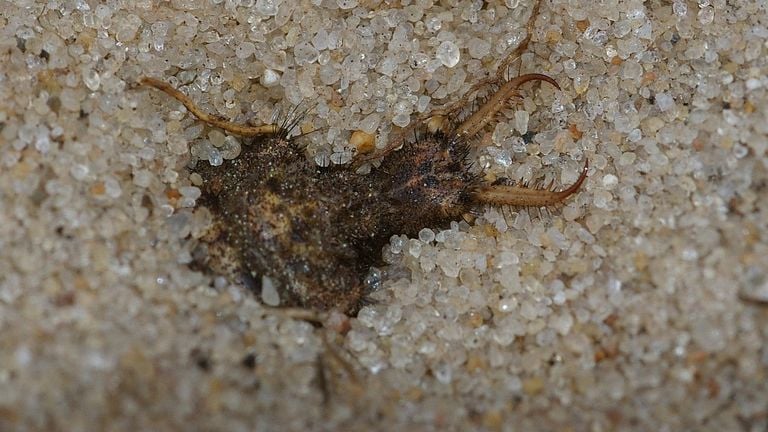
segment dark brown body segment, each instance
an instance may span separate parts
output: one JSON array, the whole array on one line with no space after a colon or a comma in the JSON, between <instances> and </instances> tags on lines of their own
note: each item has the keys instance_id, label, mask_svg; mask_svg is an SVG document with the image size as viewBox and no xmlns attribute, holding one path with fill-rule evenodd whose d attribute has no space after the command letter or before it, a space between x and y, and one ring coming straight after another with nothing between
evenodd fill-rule
<instances>
[{"instance_id":1,"label":"dark brown body segment","mask_svg":"<svg viewBox=\"0 0 768 432\"><path fill-rule=\"evenodd\" d=\"M381 260L381 249L393 234L415 235L421 228L445 226L471 208L471 192L479 185L476 176L467 171L467 144L460 139L438 134L424 137L409 145L408 151L395 152L384 159L381 166L368 175L359 175L345 167L322 168L308 162L296 144L277 136L261 137L244 146L241 156L216 168L201 160L196 171L204 178L202 202L214 215L214 229L207 239L206 267L259 290L263 276L269 277L280 295L280 306L294 306L322 310L336 309L354 314L364 300L366 289L363 282L370 268Z\"/></svg>"}]
</instances>

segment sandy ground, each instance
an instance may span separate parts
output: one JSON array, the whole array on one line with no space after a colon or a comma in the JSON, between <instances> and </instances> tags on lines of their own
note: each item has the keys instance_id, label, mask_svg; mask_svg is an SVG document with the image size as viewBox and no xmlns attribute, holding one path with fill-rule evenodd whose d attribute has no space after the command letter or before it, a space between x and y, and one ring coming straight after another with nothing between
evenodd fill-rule
<instances>
[{"instance_id":1,"label":"sandy ground","mask_svg":"<svg viewBox=\"0 0 768 432\"><path fill-rule=\"evenodd\" d=\"M142 430L696 430L765 431L768 427L768 245L768 153L768 18L765 1L543 1L528 51L512 72L543 72L558 81L563 90L532 84L484 135L472 156L489 180L499 177L570 184L588 157L590 175L579 194L551 213L489 209L476 221L426 229L416 238L394 237L383 249L384 276L376 304L363 309L343 335L266 308L246 289L189 268L195 243L211 219L199 205L189 165L234 157L242 143L200 124L170 97L135 85L139 76L155 76L176 85L207 110L237 121L268 122L276 108L305 103L313 106L302 127L324 131L308 136L307 157L322 165L349 162L351 132L377 133L377 146L384 146L390 131L437 107L459 100L479 79L495 74L498 65L523 38L531 4L525 1L205 0L140 1L14 0L0 7L0 430Z\"/></svg>"}]
</instances>

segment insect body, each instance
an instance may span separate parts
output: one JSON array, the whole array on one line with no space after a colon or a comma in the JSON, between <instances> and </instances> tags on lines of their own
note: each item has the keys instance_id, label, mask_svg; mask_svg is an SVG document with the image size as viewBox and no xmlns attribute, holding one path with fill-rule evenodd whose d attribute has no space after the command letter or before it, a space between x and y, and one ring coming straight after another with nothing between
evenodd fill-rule
<instances>
[{"instance_id":1,"label":"insect body","mask_svg":"<svg viewBox=\"0 0 768 432\"><path fill-rule=\"evenodd\" d=\"M467 157L476 136L517 93L518 86L529 81L542 81L558 86L552 78L539 74L526 74L501 83L479 108L462 121L441 131L424 133L412 142L404 142L405 133L393 139L388 147L375 156L384 156L380 166L367 175L359 175L347 166L321 168L307 161L299 144L289 137L290 125L247 126L234 124L203 112L188 97L164 82L151 78L142 78L141 83L160 89L183 103L189 111L206 123L252 139L239 156L216 167L203 163L194 170L203 178L201 203L214 215L213 227L202 240L207 250L203 264L213 272L244 283L255 291L277 293L271 299L272 305L295 306L317 310L335 309L352 314L365 302L368 289L363 281L371 266L380 261L382 247L393 234L416 235L423 227L441 227L485 205L535 207L555 205L577 191L586 178L587 164L576 182L562 191L501 182L489 184L473 171ZM403 150L391 151L403 144Z\"/></svg>"},{"instance_id":2,"label":"insect body","mask_svg":"<svg viewBox=\"0 0 768 432\"><path fill-rule=\"evenodd\" d=\"M471 172L467 157L471 144L470 135L457 132L475 128L476 116L471 116L452 132L428 133L412 142L404 150L388 153L380 166L368 175L359 175L345 166L322 168L308 162L299 145L287 137L287 131L278 127L241 127L240 134L256 136L237 158L216 167L203 163L195 170L203 179L201 203L209 208L214 216L214 226L204 238L208 251L204 264L214 272L244 283L259 292L267 282L278 293L280 306L296 306L321 310L336 309L349 313L355 312L365 300L366 288L363 281L370 267L379 261L382 247L393 234L415 235L423 227L441 227L482 205L541 207L557 204L578 190L586 175L586 164L578 180L563 191L512 185L483 183L478 174ZM186 104L191 111L197 110L185 96L161 81L145 77L142 82L165 91ZM212 124L231 129L223 120L209 119ZM527 79L543 79L536 76L522 76ZM495 115L500 105L488 115Z\"/></svg>"}]
</instances>

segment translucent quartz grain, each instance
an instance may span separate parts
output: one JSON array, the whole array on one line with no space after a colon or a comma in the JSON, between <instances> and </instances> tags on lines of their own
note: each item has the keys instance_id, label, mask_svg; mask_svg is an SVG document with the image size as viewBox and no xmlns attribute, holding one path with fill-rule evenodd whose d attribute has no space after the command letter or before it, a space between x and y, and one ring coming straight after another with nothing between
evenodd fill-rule
<instances>
[{"instance_id":1,"label":"translucent quartz grain","mask_svg":"<svg viewBox=\"0 0 768 432\"><path fill-rule=\"evenodd\" d=\"M480 38L474 38L469 41L467 48L469 53L472 58L481 59L490 53L491 45L489 42Z\"/></svg>"},{"instance_id":2,"label":"translucent quartz grain","mask_svg":"<svg viewBox=\"0 0 768 432\"><path fill-rule=\"evenodd\" d=\"M133 183L138 186L147 188L151 183L154 177L154 175L148 170L139 170L134 172L133 179Z\"/></svg>"},{"instance_id":3,"label":"translucent quartz grain","mask_svg":"<svg viewBox=\"0 0 768 432\"><path fill-rule=\"evenodd\" d=\"M278 292L271 278L264 276L261 282L261 295L262 301L266 304L270 306L279 306L280 302L280 297Z\"/></svg>"},{"instance_id":4,"label":"translucent quartz grain","mask_svg":"<svg viewBox=\"0 0 768 432\"><path fill-rule=\"evenodd\" d=\"M521 110L516 111L514 116L515 120L515 128L520 134L524 134L528 132L528 126L530 115L527 111Z\"/></svg>"},{"instance_id":5,"label":"translucent quartz grain","mask_svg":"<svg viewBox=\"0 0 768 432\"><path fill-rule=\"evenodd\" d=\"M267 16L273 16L277 14L277 9L281 2L282 1L276 0L256 0L254 6L257 12L262 15Z\"/></svg>"},{"instance_id":6,"label":"translucent quartz grain","mask_svg":"<svg viewBox=\"0 0 768 432\"><path fill-rule=\"evenodd\" d=\"M358 0L336 0L337 5L342 9L346 9L346 10L355 8L358 4Z\"/></svg>"},{"instance_id":7,"label":"translucent quartz grain","mask_svg":"<svg viewBox=\"0 0 768 432\"><path fill-rule=\"evenodd\" d=\"M615 175L611 174L606 174L603 178L602 180L603 186L607 187L605 188L611 189L615 187L618 183L618 179Z\"/></svg>"},{"instance_id":8,"label":"translucent quartz grain","mask_svg":"<svg viewBox=\"0 0 768 432\"><path fill-rule=\"evenodd\" d=\"M445 66L451 68L457 65L460 59L460 52L458 46L452 41L443 41L438 48L436 52L436 58Z\"/></svg>"},{"instance_id":9,"label":"translucent quartz grain","mask_svg":"<svg viewBox=\"0 0 768 432\"><path fill-rule=\"evenodd\" d=\"M255 53L256 49L255 44L249 41L244 41L239 44L235 49L235 53L236 57L241 59L245 59L249 57Z\"/></svg>"},{"instance_id":10,"label":"translucent quartz grain","mask_svg":"<svg viewBox=\"0 0 768 432\"><path fill-rule=\"evenodd\" d=\"M425 243L430 243L435 240L435 235L433 231L429 228L425 228L420 231L418 236L421 241Z\"/></svg>"},{"instance_id":11,"label":"translucent quartz grain","mask_svg":"<svg viewBox=\"0 0 768 432\"><path fill-rule=\"evenodd\" d=\"M98 90L101 83L101 79L98 72L89 68L83 69L83 81L90 90L94 91Z\"/></svg>"},{"instance_id":12,"label":"translucent quartz grain","mask_svg":"<svg viewBox=\"0 0 768 432\"><path fill-rule=\"evenodd\" d=\"M296 62L300 65L311 63L315 62L319 56L319 52L311 43L307 42L302 42L293 47L293 51Z\"/></svg>"}]
</instances>

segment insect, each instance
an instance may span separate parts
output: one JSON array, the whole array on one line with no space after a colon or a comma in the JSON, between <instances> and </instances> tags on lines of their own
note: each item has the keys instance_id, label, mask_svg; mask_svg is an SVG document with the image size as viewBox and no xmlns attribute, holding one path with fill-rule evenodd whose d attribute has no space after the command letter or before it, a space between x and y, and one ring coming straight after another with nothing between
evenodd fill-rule
<instances>
[{"instance_id":1,"label":"insect","mask_svg":"<svg viewBox=\"0 0 768 432\"><path fill-rule=\"evenodd\" d=\"M201 202L214 216L213 226L201 240L204 251L202 264L212 272L244 284L265 299L265 293L272 293L267 304L323 311L336 310L353 315L366 301L370 288L365 282L369 269L381 260L381 250L393 234L415 235L424 227L442 227L484 206L548 207L558 204L579 190L586 177L588 166L587 160L578 179L564 190L523 185L507 180L488 183L472 167L468 154L477 141L476 137L517 94L521 84L540 80L559 88L555 80L545 75L530 73L506 80L486 81L480 85L494 85L496 89L474 112L454 124L444 119L458 111L458 107L436 112L431 121L442 126L421 133L409 141L405 132L392 139L387 147L372 157L383 157L381 165L366 175L357 174L350 166L320 167L306 160L299 142L289 134L299 121L298 116L289 116L279 124L256 126L235 124L204 112L189 98L163 81L146 77L139 82L160 90L181 102L192 114L207 124L250 139L238 157L217 167L202 162L194 170L203 178ZM530 37L535 10L528 27Z\"/></svg>"}]
</instances>

